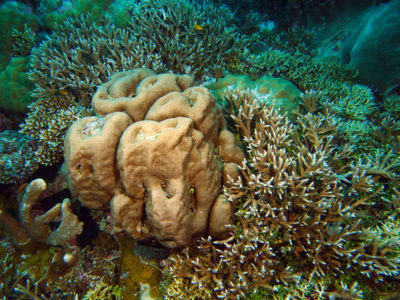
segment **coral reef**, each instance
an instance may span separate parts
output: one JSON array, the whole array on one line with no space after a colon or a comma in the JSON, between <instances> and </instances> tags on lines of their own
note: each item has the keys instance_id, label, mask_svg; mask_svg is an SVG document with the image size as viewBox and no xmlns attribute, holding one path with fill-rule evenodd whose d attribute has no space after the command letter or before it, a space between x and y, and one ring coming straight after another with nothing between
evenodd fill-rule
<instances>
[{"instance_id":1,"label":"coral reef","mask_svg":"<svg viewBox=\"0 0 400 300\"><path fill-rule=\"evenodd\" d=\"M24 57L29 55L31 51L32 48L35 44L36 33L26 24L25 23L22 31L19 31L16 27L11 33L11 35L13 39L12 54L14 56L19 56Z\"/></svg>"},{"instance_id":2,"label":"coral reef","mask_svg":"<svg viewBox=\"0 0 400 300\"><path fill-rule=\"evenodd\" d=\"M63 143L66 131L75 120L91 114L90 110L75 102L73 97L69 96L55 96L53 97L41 99L32 103L28 106L29 111L25 120L20 126L20 132L33 138L37 146L33 154L35 163L45 165L52 165L61 161L63 156Z\"/></svg>"},{"instance_id":3,"label":"coral reef","mask_svg":"<svg viewBox=\"0 0 400 300\"><path fill-rule=\"evenodd\" d=\"M28 105L35 100L31 95L33 88L33 84L28 79L26 73L28 70L29 58L21 57L13 57L5 69L0 74L0 108L13 113L25 113L28 109Z\"/></svg>"},{"instance_id":4,"label":"coral reef","mask_svg":"<svg viewBox=\"0 0 400 300\"><path fill-rule=\"evenodd\" d=\"M107 20L96 22L91 15L69 18L60 24L54 32L50 35L37 47L33 48L29 76L35 85L35 96L39 98L48 98L52 96L65 95L72 96L83 105L87 106L98 85L105 83L113 73L139 67L147 67L157 70L164 69L152 43L147 45L140 39L136 38L129 29L120 29Z\"/></svg>"},{"instance_id":5,"label":"coral reef","mask_svg":"<svg viewBox=\"0 0 400 300\"><path fill-rule=\"evenodd\" d=\"M340 147L333 142L337 120L329 114L311 114L301 115L292 123L273 108L260 105L260 101L252 91L229 91L226 96L231 105L231 118L241 136L247 155L240 168L241 177L231 180L229 185L223 188L228 201L239 203L235 211L236 219L232 236L222 241L204 239L184 252L174 254L167 269L172 278L166 293L168 299L174 299L178 290L182 298L191 297L192 286L196 285L198 289L207 290L212 294L209 298L240 298L261 288L266 297L281 299L297 293L307 296L357 298L364 296L373 297L382 286L383 282L393 282L393 278L399 274L400 258L397 246L379 245L363 228L368 221L369 207L380 208L384 195L383 190L389 189L392 184L398 185L397 181L382 183L385 177L380 171L374 177L374 169L387 170L386 174L390 174L390 168L385 168L384 159L363 161L348 147ZM391 167L397 166L397 161L392 159ZM341 271L345 269L349 272L346 277Z\"/></svg>"},{"instance_id":6,"label":"coral reef","mask_svg":"<svg viewBox=\"0 0 400 300\"><path fill-rule=\"evenodd\" d=\"M35 105L30 107L30 111L22 131L36 138L39 144L38 163L50 166L60 161L61 145L55 134L49 136L49 132L57 131L63 137L65 120L62 112L57 114L61 107L57 107L56 111L46 113L49 123L44 117L39 127L32 126L32 118L36 119L38 107L50 102L60 103L65 98L70 98L70 102L87 107L97 86L107 81L113 73L140 67L150 68L157 72L168 70L191 74L199 78L218 72L223 64L223 57L229 53L229 49L241 48L244 40L234 32L231 13L226 7L215 7L209 3L203 6L198 6L191 2L179 1L159 0L155 1L143 1L126 4L123 12L129 12L130 22L123 28L117 27L111 18L97 18L92 15L70 17L55 27L54 31L42 41L40 45L32 49L30 68L28 74L35 86L33 95L39 99ZM52 143L45 142L48 137Z\"/></svg>"},{"instance_id":7,"label":"coral reef","mask_svg":"<svg viewBox=\"0 0 400 300\"><path fill-rule=\"evenodd\" d=\"M20 183L27 178L37 170L38 166L35 155L37 147L35 140L27 135L11 130L5 130L0 132L0 184L7 184Z\"/></svg>"},{"instance_id":8,"label":"coral reef","mask_svg":"<svg viewBox=\"0 0 400 300\"><path fill-rule=\"evenodd\" d=\"M25 24L30 27L33 31L37 31L39 27L39 21L33 14L32 10L29 6L18 1L2 1L0 8L0 14L2 17L0 20L0 39L2 42L0 45L0 70L3 70L7 65L12 55L12 51L14 39L11 34L15 30L22 32L24 29Z\"/></svg>"},{"instance_id":9,"label":"coral reef","mask_svg":"<svg viewBox=\"0 0 400 300\"><path fill-rule=\"evenodd\" d=\"M61 249L41 247L35 247L31 249L20 249L10 247L6 248L2 244L0 250L4 256L2 263L0 277L1 281L0 290L0 296L9 299L19 298L20 299L63 299L66 297L73 297L74 295L68 292L63 292L55 287L76 266L79 256L76 251ZM4 253L4 250L9 252Z\"/></svg>"},{"instance_id":10,"label":"coral reef","mask_svg":"<svg viewBox=\"0 0 400 300\"><path fill-rule=\"evenodd\" d=\"M234 51L243 47L244 41L242 36L235 32L234 17L231 11L224 5L214 5L209 1L204 1L200 4L190 1L154 0L156 1L142 1L132 5L132 18L129 24L134 31L136 36L141 38L148 44L154 44L166 67L176 73L186 73L198 79L211 74L216 75L220 74L224 63L224 57L230 55L230 51Z\"/></svg>"},{"instance_id":11,"label":"coral reef","mask_svg":"<svg viewBox=\"0 0 400 300\"><path fill-rule=\"evenodd\" d=\"M244 53L242 60L242 64L236 65L230 65L232 72L236 72L248 74L253 78L257 78L261 74L286 78L295 84L303 92L310 91L314 91L318 93L320 112L324 109L329 109L333 114L337 114L339 119L339 137L346 143L351 143L359 145L358 151L363 152L374 150L369 140L377 129L376 122L371 121L371 115L376 107L376 100L370 88L360 84L356 84L357 71L352 66L345 66L337 60L325 58L318 59L309 54L297 51L293 53L282 50L271 48L260 54Z\"/></svg>"},{"instance_id":12,"label":"coral reef","mask_svg":"<svg viewBox=\"0 0 400 300\"><path fill-rule=\"evenodd\" d=\"M282 78L276 78L268 75L264 75L253 81L248 75L237 75L229 74L206 86L216 95L218 101L223 102L226 87L227 88L237 90L243 90L250 89L257 92L257 96L263 104L268 106L272 104L283 112L287 112L290 114L293 110L297 109L301 101L302 92L291 82Z\"/></svg>"},{"instance_id":13,"label":"coral reef","mask_svg":"<svg viewBox=\"0 0 400 300\"><path fill-rule=\"evenodd\" d=\"M166 247L181 247L189 244L204 234L210 223L210 230L226 236L227 231L213 228L212 224L224 228L223 224L209 220L210 210L217 209L222 210L213 214L217 218L224 213L230 214L230 208L223 205L212 206L220 193L221 176L219 152L225 163L240 163L243 157L240 151L235 145L235 140L231 133L225 129L225 123L222 113L216 106L214 96L204 87L192 87L193 79L186 75L162 74L156 75L148 69L136 69L113 75L110 81L101 86L93 97L92 102L95 112L105 117L91 117L82 119L74 123L68 131L65 142L65 160L68 171L69 185L74 197L79 199L82 204L93 209L106 209L111 201L111 210L115 225L115 230L124 230L134 237L141 239L154 238ZM223 168L222 173L226 176L231 173L230 168Z\"/></svg>"},{"instance_id":14,"label":"coral reef","mask_svg":"<svg viewBox=\"0 0 400 300\"><path fill-rule=\"evenodd\" d=\"M36 179L27 185L22 196L19 198L19 218L21 225L10 215L4 210L0 210L0 221L15 243L20 244L26 244L32 240L45 243L49 245L64 245L70 240L74 238L82 232L83 223L78 220L77 216L73 213L69 199L64 199L63 204L58 204L43 214L35 217L32 214L33 207L38 200L40 195L46 188L46 182L42 179ZM57 229L52 231L49 223L55 220L61 213L61 221Z\"/></svg>"},{"instance_id":15,"label":"coral reef","mask_svg":"<svg viewBox=\"0 0 400 300\"><path fill-rule=\"evenodd\" d=\"M28 0L2 2L0 26L0 185L0 237L0 299L387 299L400 290L400 106L399 89L392 69L376 80L378 86L389 87L385 95L359 83L358 71L354 67L341 64L340 51L348 52L349 60L361 62L365 53L376 50L365 45L397 31L396 20L377 28L374 19L365 18L350 37L347 30L336 32L323 41L314 40L316 32L297 25L330 17L343 6L370 5L367 0L352 3L342 0L317 1L189 0ZM400 0L392 0L390 4L371 9L367 17L398 4ZM379 55L397 52L386 44ZM231 11L226 4L241 8L236 12ZM360 39L369 30L377 34ZM368 71L375 61L360 71ZM17 184L30 180L17 190Z\"/></svg>"},{"instance_id":16,"label":"coral reef","mask_svg":"<svg viewBox=\"0 0 400 300\"><path fill-rule=\"evenodd\" d=\"M95 20L100 20L105 17L106 11L108 7L114 0L84 0L64 1L58 0L56 1L46 0L41 1L37 11L43 21L45 26L53 30L57 30L57 26L61 23L66 19L70 17L75 17L79 16L83 14L91 14Z\"/></svg>"}]
</instances>

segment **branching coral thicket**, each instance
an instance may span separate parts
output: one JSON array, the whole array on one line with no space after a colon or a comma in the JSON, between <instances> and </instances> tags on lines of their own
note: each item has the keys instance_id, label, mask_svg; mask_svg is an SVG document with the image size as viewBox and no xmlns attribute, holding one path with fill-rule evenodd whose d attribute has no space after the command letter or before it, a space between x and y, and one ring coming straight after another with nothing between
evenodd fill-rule
<instances>
[{"instance_id":1,"label":"branching coral thicket","mask_svg":"<svg viewBox=\"0 0 400 300\"><path fill-rule=\"evenodd\" d=\"M105 19L101 24L95 22L90 16L82 16L78 18L69 18L58 26L56 30L50 35L37 47L32 50L32 61L29 76L36 86L35 95L40 98L58 95L70 95L76 97L82 105L88 105L97 86L107 81L112 74L119 71L124 71L139 67L149 67L156 71L162 69L159 56L155 52L156 45L152 43L146 43L142 40L134 37L128 29L120 29Z\"/></svg>"},{"instance_id":2,"label":"branching coral thicket","mask_svg":"<svg viewBox=\"0 0 400 300\"><path fill-rule=\"evenodd\" d=\"M370 151L372 147L370 142L368 141L377 129L376 125L370 121L369 117L376 108L374 96L370 88L359 84L354 84L357 74L356 70L349 66L345 66L338 61L325 59L316 59L312 55L297 51L293 53L285 50L271 48L260 54L256 54L248 53L242 64L238 66L232 66L234 71L245 72L252 76L256 77L261 73L285 78L290 80L294 83L303 91L316 91L320 94L321 104L328 106L332 113L338 116L338 128L340 137L347 142L358 144L360 151Z\"/></svg>"},{"instance_id":3,"label":"branching coral thicket","mask_svg":"<svg viewBox=\"0 0 400 300\"><path fill-rule=\"evenodd\" d=\"M76 120L91 114L90 110L75 102L73 97L59 95L41 99L29 105L29 111L26 119L20 126L20 132L24 133L33 138L37 143L36 151L34 151L36 162L43 165L52 165L62 160L63 154L63 144L66 131L72 124Z\"/></svg>"},{"instance_id":4,"label":"branching coral thicket","mask_svg":"<svg viewBox=\"0 0 400 300\"><path fill-rule=\"evenodd\" d=\"M231 299L240 297L261 287L271 297L281 298L290 295L302 285L314 290L308 296L323 298L331 297L359 298L364 293L365 279L376 284L399 274L400 260L397 247L379 247L363 230L364 211L381 199L382 186L378 187L381 176L374 177L372 164L361 159L355 159L351 147L339 147L333 142L338 121L328 113L299 115L297 120L292 124L274 108L262 106L253 92L249 91L228 91L226 96L231 106L231 119L242 139L247 155L240 168L241 176L224 187L225 195L230 202L237 203L234 234L224 242L204 239L186 252L173 255L169 271L172 276L172 283L166 292L171 300L179 290L183 296L191 291L190 284L213 292L211 298ZM343 276L343 269L352 276Z\"/></svg>"},{"instance_id":5,"label":"branching coral thicket","mask_svg":"<svg viewBox=\"0 0 400 300\"><path fill-rule=\"evenodd\" d=\"M187 1L156 0L158 1L143 1L129 5L131 20L125 28L119 28L109 20L95 21L90 15L66 19L38 46L32 49L29 77L35 85L34 94L39 100L30 107L27 119L21 129L38 140L39 148L37 154L39 164L51 165L60 161L62 149L60 141L64 138L65 130L74 120L69 119L67 125L64 116L65 105L54 106L53 102L73 104L80 112L79 117L85 114L78 104L87 107L97 87L108 80L111 74L140 67L146 67L158 72L169 70L193 75L197 78L217 73L223 64L223 57L232 49L241 47L243 40L234 30L232 23L233 15L226 7L214 7L210 3L200 6ZM65 98L71 98L65 103Z\"/></svg>"},{"instance_id":6,"label":"branching coral thicket","mask_svg":"<svg viewBox=\"0 0 400 300\"><path fill-rule=\"evenodd\" d=\"M239 71L257 77L261 74L266 74L277 77L282 77L292 81L303 91L310 90L320 91L325 95L333 98L341 91L341 87L339 83L353 83L357 74L356 70L352 68L335 61L326 61L318 60L309 55L297 51L293 53L271 48L260 54L244 53L246 60Z\"/></svg>"},{"instance_id":7,"label":"branching coral thicket","mask_svg":"<svg viewBox=\"0 0 400 300\"><path fill-rule=\"evenodd\" d=\"M97 86L106 81L113 72L129 69L138 66L146 66L159 70L161 66L160 59L153 53L155 46L150 44L146 45L134 37L126 30L120 29L106 21L102 24L93 24L93 20L88 16L79 18L67 19L64 23L36 48L32 49L32 57L29 76L35 85L34 95L40 99L30 105L28 115L25 121L21 126L21 131L35 138L39 144L36 154L39 163L45 165L52 165L62 160L62 147L65 134L69 126L77 119L91 114L85 107L89 106L90 100Z\"/></svg>"},{"instance_id":8,"label":"branching coral thicket","mask_svg":"<svg viewBox=\"0 0 400 300\"><path fill-rule=\"evenodd\" d=\"M24 24L24 27L22 31L19 31L16 27L11 33L11 37L12 37L14 41L13 40L12 52L13 56L27 56L30 54L31 50L35 43L35 41L36 33L26 24Z\"/></svg>"},{"instance_id":9,"label":"branching coral thicket","mask_svg":"<svg viewBox=\"0 0 400 300\"><path fill-rule=\"evenodd\" d=\"M151 1L146 0L132 6L132 19L129 24L136 36L149 44L155 44L162 61L169 70L178 73L186 73L192 75L197 79L210 74L221 74L224 56L229 55L229 51L242 46L243 40L235 30L233 23L234 15L228 8L222 5L218 6L212 5L210 1L204 1L200 4L190 1L155 0Z\"/></svg>"},{"instance_id":10,"label":"branching coral thicket","mask_svg":"<svg viewBox=\"0 0 400 300\"><path fill-rule=\"evenodd\" d=\"M380 128L375 132L379 143L386 145L386 147L390 149L395 149L400 154L400 95L392 95L390 96L385 96L383 99L381 116L380 123ZM378 145L378 147L382 147L382 145Z\"/></svg>"}]
</instances>

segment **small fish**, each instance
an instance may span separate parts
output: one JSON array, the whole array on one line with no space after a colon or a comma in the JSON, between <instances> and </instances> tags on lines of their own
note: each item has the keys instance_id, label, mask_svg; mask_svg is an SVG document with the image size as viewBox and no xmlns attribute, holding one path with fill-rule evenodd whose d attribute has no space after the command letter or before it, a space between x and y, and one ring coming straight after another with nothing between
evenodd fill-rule
<instances>
[{"instance_id":1,"label":"small fish","mask_svg":"<svg viewBox=\"0 0 400 300\"><path fill-rule=\"evenodd\" d=\"M204 30L204 27L203 26L199 24L195 24L194 27L196 30L200 31Z\"/></svg>"},{"instance_id":2,"label":"small fish","mask_svg":"<svg viewBox=\"0 0 400 300\"><path fill-rule=\"evenodd\" d=\"M59 94L62 95L68 95L68 92L65 90L59 90Z\"/></svg>"}]
</instances>

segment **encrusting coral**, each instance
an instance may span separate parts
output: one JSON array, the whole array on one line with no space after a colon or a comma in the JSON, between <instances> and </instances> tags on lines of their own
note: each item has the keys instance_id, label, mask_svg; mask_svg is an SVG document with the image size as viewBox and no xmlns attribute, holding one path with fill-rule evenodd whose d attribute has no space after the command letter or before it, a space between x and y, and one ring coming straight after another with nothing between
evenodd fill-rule
<instances>
[{"instance_id":1,"label":"encrusting coral","mask_svg":"<svg viewBox=\"0 0 400 300\"><path fill-rule=\"evenodd\" d=\"M367 219L365 210L374 205L380 206L382 198L381 174L374 177L372 164L353 157L352 148L346 147L339 148L333 141L338 121L328 113L299 115L294 124L272 107L263 107L253 91L230 91L225 95L231 106L231 120L242 137L242 142L247 154L240 167L240 177L232 178L224 188L225 197L232 203L238 203L235 209L235 224L231 226L233 234L224 240L201 239L195 246L173 255L167 268L171 282L165 291L167 299L190 298L195 294L191 286L197 286L197 290L209 290L208 298L236 299L261 288L267 297L280 299L297 294L315 298L342 297L358 298L368 291L369 284L376 289L379 284L390 282L400 273L400 259L398 246L390 247L389 243L380 246L363 228ZM303 291L298 291L300 285L308 289ZM347 276L342 273L346 268Z\"/></svg>"},{"instance_id":2,"label":"encrusting coral","mask_svg":"<svg viewBox=\"0 0 400 300\"><path fill-rule=\"evenodd\" d=\"M154 238L166 247L181 247L189 244L204 234L211 223L218 227L209 229L220 236L226 236L229 230L217 222L209 221L210 212L220 192L222 176L227 178L232 169L232 164L241 162L243 155L235 144L235 138L225 127L225 121L211 93L205 87L192 87L193 79L186 75L164 74L156 75L148 69L135 69L131 71L115 74L110 81L99 88L92 101L95 112L105 117L91 117L82 119L74 123L68 131L65 141L65 157L70 188L75 198L79 199L83 205L96 209L104 209L110 204L116 230L124 230L136 238L143 239ZM228 214L227 221L230 221L232 209L220 204L215 207ZM221 156L228 167L221 170L220 165L222 161ZM218 213L214 213L215 218L219 218Z\"/></svg>"},{"instance_id":3,"label":"encrusting coral","mask_svg":"<svg viewBox=\"0 0 400 300\"><path fill-rule=\"evenodd\" d=\"M70 200L66 199L43 214L35 217L32 214L32 208L38 200L40 195L46 188L46 182L42 179L36 179L27 185L22 196L19 198L19 219L20 223L16 220L4 210L0 210L0 221L16 244L25 244L32 240L45 243L49 245L63 245L81 233L83 228L83 223L79 221L77 217L73 212L70 206ZM61 215L61 221L57 229L52 231L49 223L53 221Z\"/></svg>"}]
</instances>

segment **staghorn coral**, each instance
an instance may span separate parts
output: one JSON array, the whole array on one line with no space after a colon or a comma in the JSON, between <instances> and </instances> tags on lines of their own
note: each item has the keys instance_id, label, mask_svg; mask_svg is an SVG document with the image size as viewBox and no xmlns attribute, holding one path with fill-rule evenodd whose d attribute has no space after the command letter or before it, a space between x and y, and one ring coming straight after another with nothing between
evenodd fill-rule
<instances>
[{"instance_id":1,"label":"staghorn coral","mask_svg":"<svg viewBox=\"0 0 400 300\"><path fill-rule=\"evenodd\" d=\"M23 30L19 32L18 28L14 28L11 33L11 37L13 38L13 42L12 51L13 56L20 56L24 57L29 55L33 46L34 46L35 42L36 33L30 28L28 24L24 24Z\"/></svg>"},{"instance_id":2,"label":"staghorn coral","mask_svg":"<svg viewBox=\"0 0 400 300\"><path fill-rule=\"evenodd\" d=\"M306 90L304 94L300 95L302 101L301 105L307 112L311 113L315 113L321 109L321 104L323 97L322 93L314 90Z\"/></svg>"},{"instance_id":3,"label":"staghorn coral","mask_svg":"<svg viewBox=\"0 0 400 300\"><path fill-rule=\"evenodd\" d=\"M106 209L110 205L116 231L125 231L135 238L144 239L154 238L166 247L181 247L191 243L204 234L208 226L210 231L220 236L226 235L228 231L221 222L209 220L209 215L230 222L231 213L230 204L224 205L222 200L215 201L220 193L221 179L234 172L233 164L241 162L243 155L235 144L235 138L225 127L225 121L211 93L205 87L193 87L193 78L187 75L163 74L156 75L148 69L135 69L128 72L123 72L113 75L110 81L101 86L93 97L92 101L95 112L105 117L93 117L81 119L73 124L67 134L65 142L65 157L70 188L75 198L79 199L83 205L93 209ZM229 167L220 168L221 157Z\"/></svg>"},{"instance_id":4,"label":"staghorn coral","mask_svg":"<svg viewBox=\"0 0 400 300\"><path fill-rule=\"evenodd\" d=\"M10 215L4 210L0 210L0 219L3 225L15 243L20 244L26 244L31 241L36 241L45 243L49 245L64 245L70 240L80 234L83 228L83 222L79 222L77 216L73 213L69 199L64 199L63 204L58 204L40 216L33 217L32 212L32 208L38 200L40 195L46 188L46 182L42 179L36 179L30 183L25 187L23 195L19 198L19 218L21 225ZM61 221L57 229L52 231L49 223L55 220L61 213Z\"/></svg>"},{"instance_id":5,"label":"staghorn coral","mask_svg":"<svg viewBox=\"0 0 400 300\"><path fill-rule=\"evenodd\" d=\"M365 86L358 84L350 85L344 83L341 87L341 94L339 99L331 106L332 111L336 116L340 117L345 120L349 119L354 120L366 120L367 116L371 114L376 108L374 101L374 96L371 89Z\"/></svg>"},{"instance_id":6,"label":"staghorn coral","mask_svg":"<svg viewBox=\"0 0 400 300\"><path fill-rule=\"evenodd\" d=\"M74 18L68 18L50 35L37 47L33 48L30 69L28 75L35 85L34 95L39 98L46 98L59 95L67 95L72 96L83 105L87 106L98 85L104 83L115 72L128 70L138 67L147 67L157 70L164 70L159 58L155 51L156 46L151 43L146 43L132 34L128 29L120 29L107 20L97 23L88 15Z\"/></svg>"},{"instance_id":7,"label":"staghorn coral","mask_svg":"<svg viewBox=\"0 0 400 300\"><path fill-rule=\"evenodd\" d=\"M394 154L392 150L386 153L378 148L374 154L365 154L365 159L366 157L367 163L371 166L367 170L367 174L375 177L376 178L388 180L398 183L400 179L400 157Z\"/></svg>"},{"instance_id":8,"label":"staghorn coral","mask_svg":"<svg viewBox=\"0 0 400 300\"><path fill-rule=\"evenodd\" d=\"M368 228L366 232L369 236L369 240L378 242L380 247L387 247L391 248L400 249L400 222L399 218L390 217L384 222L378 226L374 228Z\"/></svg>"},{"instance_id":9,"label":"staghorn coral","mask_svg":"<svg viewBox=\"0 0 400 300\"><path fill-rule=\"evenodd\" d=\"M354 159L351 148L345 147L340 150L333 141L337 120L328 114L299 116L294 125L271 107L262 107L256 96L248 90L227 93L227 99L231 104L231 118L242 137L247 154L240 168L241 177L230 181L224 188L225 195L229 201L239 203L235 211L236 218L233 235L225 240L202 239L194 247L172 255L168 271L172 278L172 288L166 291L168 299L173 299L176 288L182 292L189 291L192 285L212 292L212 298L239 298L260 288L271 298L282 299L292 294L292 286L296 291L298 285L310 285L318 291L320 298L337 297L361 297L367 281L373 285L398 275L400 271L399 251L395 248L377 247L362 227L363 211L378 200L381 191L375 178L367 173L371 165ZM350 273L351 281L340 274L345 268ZM304 290L302 298L312 296ZM356 285L364 284L361 288Z\"/></svg>"},{"instance_id":10,"label":"staghorn coral","mask_svg":"<svg viewBox=\"0 0 400 300\"><path fill-rule=\"evenodd\" d=\"M210 74L216 75L220 73L223 66L224 57L228 56L233 49L240 49L244 43L243 38L235 32L234 19L233 13L224 5L215 6L209 1L204 1L200 4L190 1L157 0L153 1L144 0L134 4L131 9L132 18L129 24L136 36L141 38L147 43L156 45L157 51L166 67L176 73L186 73L198 79Z\"/></svg>"},{"instance_id":11,"label":"staghorn coral","mask_svg":"<svg viewBox=\"0 0 400 300\"><path fill-rule=\"evenodd\" d=\"M260 54L253 54L246 50L242 56L242 64L238 65L234 65L229 68L232 72L238 72L248 74L254 78L266 73L267 75L281 77L288 79L298 86L304 92L310 90L318 91L320 95L320 109L328 109L339 118L338 137L342 139L346 143L358 144L359 152L368 152L373 149L371 140L378 128L371 119L372 112L376 111L376 106L374 96L370 88L355 83L357 73L355 69L350 66L345 66L337 61L326 59L318 59L309 54L299 52L299 51L292 53L282 50L271 48Z\"/></svg>"}]
</instances>

